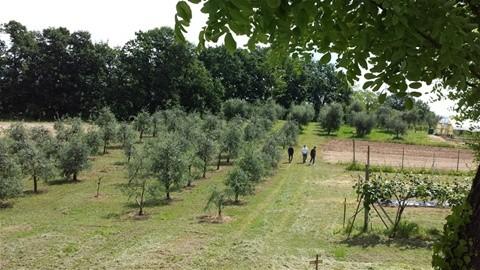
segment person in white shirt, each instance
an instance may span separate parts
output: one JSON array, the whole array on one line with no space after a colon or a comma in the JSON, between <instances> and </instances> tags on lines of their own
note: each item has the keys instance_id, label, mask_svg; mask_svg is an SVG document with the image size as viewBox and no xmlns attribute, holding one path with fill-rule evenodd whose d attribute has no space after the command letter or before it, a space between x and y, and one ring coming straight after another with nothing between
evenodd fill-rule
<instances>
[{"instance_id":1,"label":"person in white shirt","mask_svg":"<svg viewBox=\"0 0 480 270\"><path fill-rule=\"evenodd\" d=\"M307 146L305 145L304 145L301 151L303 159L303 163L306 163L307 158L308 154L309 151Z\"/></svg>"}]
</instances>

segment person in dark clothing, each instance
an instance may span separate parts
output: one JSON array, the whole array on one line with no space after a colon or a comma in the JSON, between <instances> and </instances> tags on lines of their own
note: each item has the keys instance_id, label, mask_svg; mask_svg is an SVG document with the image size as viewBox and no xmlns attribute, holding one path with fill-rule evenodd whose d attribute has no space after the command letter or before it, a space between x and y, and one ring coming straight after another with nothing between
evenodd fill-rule
<instances>
[{"instance_id":1,"label":"person in dark clothing","mask_svg":"<svg viewBox=\"0 0 480 270\"><path fill-rule=\"evenodd\" d=\"M288 159L289 163L291 163L293 159L294 152L294 148L291 146L289 146L288 151Z\"/></svg>"},{"instance_id":2,"label":"person in dark clothing","mask_svg":"<svg viewBox=\"0 0 480 270\"><path fill-rule=\"evenodd\" d=\"M315 164L316 154L316 146L314 146L310 152L310 159L309 164L313 165Z\"/></svg>"}]
</instances>

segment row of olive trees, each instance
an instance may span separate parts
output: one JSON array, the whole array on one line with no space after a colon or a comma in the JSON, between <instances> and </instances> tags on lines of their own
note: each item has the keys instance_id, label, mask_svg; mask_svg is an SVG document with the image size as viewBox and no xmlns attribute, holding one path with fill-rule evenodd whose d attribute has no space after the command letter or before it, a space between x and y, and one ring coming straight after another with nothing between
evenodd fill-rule
<instances>
[{"instance_id":1,"label":"row of olive trees","mask_svg":"<svg viewBox=\"0 0 480 270\"><path fill-rule=\"evenodd\" d=\"M357 108L358 104L354 103L348 108L349 112L346 117L349 124L355 127L357 137L363 137L369 134L375 126L379 126L393 133L397 139L406 133L408 126L408 122L404 120L406 114L411 115L411 112L402 113L402 112L395 110L390 110L384 114L380 113L376 114L365 112L361 108ZM333 103L324 106L320 111L318 120L322 127L328 135L339 130L344 121L345 117L344 109L341 104ZM383 107L378 110L384 109Z\"/></svg>"},{"instance_id":2,"label":"row of olive trees","mask_svg":"<svg viewBox=\"0 0 480 270\"><path fill-rule=\"evenodd\" d=\"M275 112L267 113L264 106L264 114L260 115L254 114L248 115L243 118L239 115L232 117L228 121L219 116L208 114L201 115L193 113L188 114L178 109L160 111L150 115L144 111L135 117L132 126L141 134L151 132L153 138L146 140L143 144L124 147L128 165L128 182L123 186L123 190L128 196L130 200L134 200L138 206L138 215L144 215L145 200L158 198L159 194L164 193L166 200L171 200L171 192L178 189L191 186L193 181L201 177L206 178L209 166L215 165L218 171L222 164L228 164L240 154L243 147L248 144L255 144L258 140L263 140L277 118ZM127 134L126 130L132 130L129 124L121 125L122 134ZM277 109L275 107L271 107L272 112Z\"/></svg>"},{"instance_id":3,"label":"row of olive trees","mask_svg":"<svg viewBox=\"0 0 480 270\"><path fill-rule=\"evenodd\" d=\"M226 187L224 190L214 187L208 199L206 206L206 210L214 206L217 212L218 218L222 219L222 211L226 201L233 198L233 203L238 204L241 196L245 196L252 195L255 190L255 186L276 169L281 159L280 145L281 147L286 141L290 144L295 144L299 128L295 122L288 121L279 131L273 133L262 140L246 144L242 148L241 153L233 169L228 173L224 183Z\"/></svg>"},{"instance_id":4,"label":"row of olive trees","mask_svg":"<svg viewBox=\"0 0 480 270\"><path fill-rule=\"evenodd\" d=\"M33 192L38 193L38 181L49 181L60 175L66 180L70 180L77 181L79 173L89 166L88 158L92 150L89 145L88 141L91 134L83 131L81 123L78 119L72 119L68 125L59 122L55 126L57 135L53 136L48 129L41 127L28 129L21 123L14 124L8 129L5 137L0 140L0 146L1 150L0 163L1 170L0 185L3 189L0 193L0 200L4 201L17 196L21 194L23 190L23 179L31 179L33 183Z\"/></svg>"}]
</instances>

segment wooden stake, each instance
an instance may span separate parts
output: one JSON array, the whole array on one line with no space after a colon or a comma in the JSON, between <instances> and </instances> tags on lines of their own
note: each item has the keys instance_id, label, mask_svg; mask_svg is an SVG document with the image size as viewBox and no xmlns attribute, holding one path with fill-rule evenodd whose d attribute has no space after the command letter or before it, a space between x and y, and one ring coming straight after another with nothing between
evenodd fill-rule
<instances>
[{"instance_id":1,"label":"wooden stake","mask_svg":"<svg viewBox=\"0 0 480 270\"><path fill-rule=\"evenodd\" d=\"M343 228L345 228L346 216L346 198L344 198L344 205L343 220Z\"/></svg>"},{"instance_id":2,"label":"wooden stake","mask_svg":"<svg viewBox=\"0 0 480 270\"><path fill-rule=\"evenodd\" d=\"M456 171L458 172L459 170L460 154L460 150L458 150L457 161Z\"/></svg>"},{"instance_id":3,"label":"wooden stake","mask_svg":"<svg viewBox=\"0 0 480 270\"><path fill-rule=\"evenodd\" d=\"M402 158L401 169L403 172L404 166L404 160L405 152L405 148L403 146L402 154Z\"/></svg>"},{"instance_id":4,"label":"wooden stake","mask_svg":"<svg viewBox=\"0 0 480 270\"><path fill-rule=\"evenodd\" d=\"M353 140L353 164L357 163L356 162L356 155L355 150L356 152L355 147L356 149L355 145L355 141L353 138L352 142Z\"/></svg>"},{"instance_id":5,"label":"wooden stake","mask_svg":"<svg viewBox=\"0 0 480 270\"><path fill-rule=\"evenodd\" d=\"M322 260L319 260L319 256L317 253L316 258L314 261L310 261L311 266L312 265L315 265L315 269L318 270L319 268L319 264L323 262Z\"/></svg>"}]
</instances>

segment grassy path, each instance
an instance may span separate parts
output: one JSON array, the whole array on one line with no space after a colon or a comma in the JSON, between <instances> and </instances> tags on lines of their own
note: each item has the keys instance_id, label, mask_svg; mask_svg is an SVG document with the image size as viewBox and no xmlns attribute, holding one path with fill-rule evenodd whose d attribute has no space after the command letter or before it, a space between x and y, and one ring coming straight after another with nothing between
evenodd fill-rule
<instances>
[{"instance_id":1,"label":"grassy path","mask_svg":"<svg viewBox=\"0 0 480 270\"><path fill-rule=\"evenodd\" d=\"M322 269L429 269L431 252L423 241L391 241L375 234L358 237L346 242L342 231L343 199L347 198L349 212L353 211L355 199L352 189L354 173L344 171L341 166L331 165L318 161L316 167L299 164L299 149L292 164L282 162L277 172L258 187L255 196L247 197L243 205L227 206L225 214L232 217L232 221L224 224L208 224L199 222L198 217L204 214L203 210L209 190L216 185L222 185L229 167L210 173L208 179L196 182L196 187L173 193L174 200L170 205L152 204L146 210L150 216L147 220L133 220L127 215L134 210L127 203L127 198L119 191L118 184L125 182L125 169L117 163L123 159L121 151L112 150L110 154L97 158L91 170L81 176L82 182L75 184L40 186L46 193L19 199L13 208L0 210L0 269L311 269L307 262L320 253L323 260ZM447 210L408 209L405 218L418 223L422 228L440 229ZM327 138L318 136L317 126L311 123L300 136L299 143L320 146ZM95 181L99 175L104 175L102 189L103 197L94 199ZM381 230L381 225L375 219L374 230Z\"/></svg>"}]
</instances>

